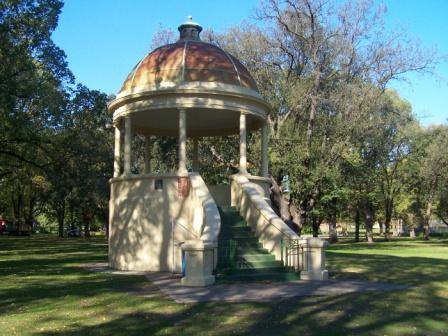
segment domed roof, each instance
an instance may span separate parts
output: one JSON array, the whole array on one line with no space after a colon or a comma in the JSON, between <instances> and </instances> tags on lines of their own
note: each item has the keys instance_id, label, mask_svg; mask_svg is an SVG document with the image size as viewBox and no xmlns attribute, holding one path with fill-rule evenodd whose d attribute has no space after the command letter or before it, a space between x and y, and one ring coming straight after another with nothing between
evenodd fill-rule
<instances>
[{"instance_id":1,"label":"domed roof","mask_svg":"<svg viewBox=\"0 0 448 336\"><path fill-rule=\"evenodd\" d=\"M190 20L179 27L180 39L176 43L165 45L154 50L140 61L134 68L128 76L120 90L119 94L144 90L149 87L155 89L174 86L178 84L192 82L213 82L243 87L258 92L257 85L248 71L238 59L216 46L200 40L199 34L202 29L198 24L193 22Z\"/></svg>"},{"instance_id":2,"label":"domed roof","mask_svg":"<svg viewBox=\"0 0 448 336\"><path fill-rule=\"evenodd\" d=\"M195 137L238 134L240 130L240 116L245 113L247 130L256 130L262 127L266 121L270 107L259 92L256 83L248 71L236 58L213 44L202 42L199 37L202 27L195 23L190 20L179 26L180 38L176 43L165 45L154 50L140 61L129 74L116 98L107 105L113 116L114 123L121 124L123 118L129 116L132 120L132 130L140 134L174 136L179 132L179 110L186 110L187 135Z\"/></svg>"}]
</instances>

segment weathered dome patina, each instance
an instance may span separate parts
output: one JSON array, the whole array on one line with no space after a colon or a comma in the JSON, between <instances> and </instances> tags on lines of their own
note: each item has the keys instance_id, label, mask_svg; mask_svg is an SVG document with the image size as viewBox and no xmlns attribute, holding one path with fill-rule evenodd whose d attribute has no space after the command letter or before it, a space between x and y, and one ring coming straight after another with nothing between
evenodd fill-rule
<instances>
[{"instance_id":1,"label":"weathered dome patina","mask_svg":"<svg viewBox=\"0 0 448 336\"><path fill-rule=\"evenodd\" d=\"M128 76L119 92L133 92L138 91L143 88L159 88L168 87L187 82L214 82L238 86L250 89L258 92L257 85L247 69L243 66L239 60L215 45L203 42L199 38L199 34L202 29L200 26L192 22L187 22L179 27L180 33L180 38L176 43L165 45L154 50L141 60L134 68Z\"/></svg>"}]
</instances>

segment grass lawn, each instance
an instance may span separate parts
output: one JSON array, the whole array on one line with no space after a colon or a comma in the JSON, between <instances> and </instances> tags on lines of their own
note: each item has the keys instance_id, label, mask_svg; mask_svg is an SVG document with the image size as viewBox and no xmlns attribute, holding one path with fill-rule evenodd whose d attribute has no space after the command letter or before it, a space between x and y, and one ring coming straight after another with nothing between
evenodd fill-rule
<instances>
[{"instance_id":1,"label":"grass lawn","mask_svg":"<svg viewBox=\"0 0 448 336\"><path fill-rule=\"evenodd\" d=\"M78 266L90 262L107 261L107 246L102 238L82 239L60 239L50 236L29 237L0 237L0 335L220 335L239 334L264 335L448 335L448 239L433 239L429 242L404 240L368 245L364 243L343 243L332 246L327 253L328 268L332 278L375 280L409 285L413 287L405 291L360 293L333 296L290 299L269 303L249 303L245 304L223 303L178 304L154 290L148 298L128 293L132 288L153 287L141 276L123 276L90 272Z\"/></svg>"}]
</instances>

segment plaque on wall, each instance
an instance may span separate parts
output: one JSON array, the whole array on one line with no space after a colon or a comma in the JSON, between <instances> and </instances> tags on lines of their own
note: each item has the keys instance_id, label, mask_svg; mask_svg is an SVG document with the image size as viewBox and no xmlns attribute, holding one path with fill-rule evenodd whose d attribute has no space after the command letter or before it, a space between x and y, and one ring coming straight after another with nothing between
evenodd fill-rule
<instances>
[{"instance_id":1,"label":"plaque on wall","mask_svg":"<svg viewBox=\"0 0 448 336\"><path fill-rule=\"evenodd\" d=\"M154 182L154 189L157 190L162 190L163 188L163 179L156 179Z\"/></svg>"},{"instance_id":2,"label":"plaque on wall","mask_svg":"<svg viewBox=\"0 0 448 336\"><path fill-rule=\"evenodd\" d=\"M190 181L189 177L179 177L178 180L178 197L184 198L188 196L189 195L190 187Z\"/></svg>"}]
</instances>

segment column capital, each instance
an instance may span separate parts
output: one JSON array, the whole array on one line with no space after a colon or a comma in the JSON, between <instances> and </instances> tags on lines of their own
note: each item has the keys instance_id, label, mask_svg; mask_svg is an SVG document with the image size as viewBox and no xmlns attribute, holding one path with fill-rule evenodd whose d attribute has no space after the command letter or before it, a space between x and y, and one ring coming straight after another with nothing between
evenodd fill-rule
<instances>
[{"instance_id":1,"label":"column capital","mask_svg":"<svg viewBox=\"0 0 448 336\"><path fill-rule=\"evenodd\" d=\"M112 123L115 128L121 128L122 126L123 121L123 117L119 117L115 119L115 121L114 119Z\"/></svg>"}]
</instances>

